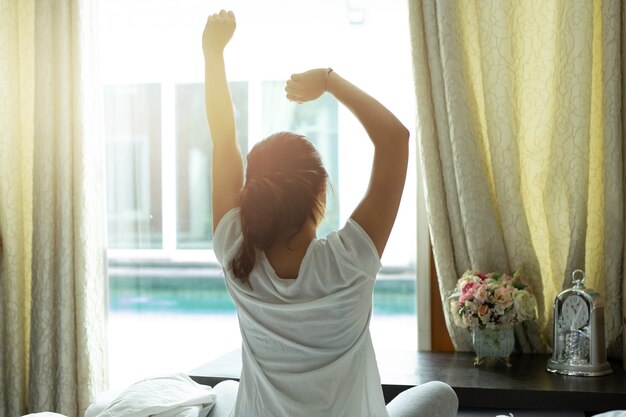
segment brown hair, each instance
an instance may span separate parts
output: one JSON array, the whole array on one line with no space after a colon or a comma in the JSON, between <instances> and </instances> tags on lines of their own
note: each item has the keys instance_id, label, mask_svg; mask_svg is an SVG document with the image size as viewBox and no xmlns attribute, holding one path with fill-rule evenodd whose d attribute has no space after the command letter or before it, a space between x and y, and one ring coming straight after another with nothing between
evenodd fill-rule
<instances>
[{"instance_id":1,"label":"brown hair","mask_svg":"<svg viewBox=\"0 0 626 417\"><path fill-rule=\"evenodd\" d=\"M230 264L235 276L246 283L256 261L256 249L264 250L272 246L281 232L285 231L297 234L309 217L323 214L323 205L318 199L320 192L325 189L327 174L318 151L312 143L304 136L288 132L280 132L272 135L255 145L247 156L246 180L240 196L240 211L243 240L241 247Z\"/></svg>"}]
</instances>

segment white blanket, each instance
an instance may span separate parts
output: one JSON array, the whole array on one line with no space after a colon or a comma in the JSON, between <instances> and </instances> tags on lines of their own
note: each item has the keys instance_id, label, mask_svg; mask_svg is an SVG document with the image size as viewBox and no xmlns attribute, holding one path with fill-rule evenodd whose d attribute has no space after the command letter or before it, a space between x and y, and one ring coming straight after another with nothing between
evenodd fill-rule
<instances>
[{"instance_id":1,"label":"white blanket","mask_svg":"<svg viewBox=\"0 0 626 417\"><path fill-rule=\"evenodd\" d=\"M150 416L161 417L206 417L216 401L216 396L211 387L198 384L182 373L151 378L137 382L121 393L100 412L96 417L146 417Z\"/></svg>"}]
</instances>

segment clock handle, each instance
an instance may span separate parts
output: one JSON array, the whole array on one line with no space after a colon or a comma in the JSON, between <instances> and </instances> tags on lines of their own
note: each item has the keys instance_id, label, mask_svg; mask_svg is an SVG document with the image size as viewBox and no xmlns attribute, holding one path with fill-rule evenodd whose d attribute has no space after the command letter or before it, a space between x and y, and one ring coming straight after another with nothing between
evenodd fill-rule
<instances>
[{"instance_id":1,"label":"clock handle","mask_svg":"<svg viewBox=\"0 0 626 417\"><path fill-rule=\"evenodd\" d=\"M586 276L583 270L581 269L577 269L572 272L572 284L573 282L575 288L584 288L586 280ZM577 274L581 277L580 278L576 278Z\"/></svg>"}]
</instances>

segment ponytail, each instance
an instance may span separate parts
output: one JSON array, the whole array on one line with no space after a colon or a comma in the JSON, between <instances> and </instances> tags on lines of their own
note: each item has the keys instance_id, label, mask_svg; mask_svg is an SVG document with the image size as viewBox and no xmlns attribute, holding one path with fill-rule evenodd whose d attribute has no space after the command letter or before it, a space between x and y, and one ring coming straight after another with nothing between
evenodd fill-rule
<instances>
[{"instance_id":1,"label":"ponytail","mask_svg":"<svg viewBox=\"0 0 626 417\"><path fill-rule=\"evenodd\" d=\"M287 132L279 132L256 144L247 156L246 182L240 196L240 211L243 242L230 265L235 276L249 285L248 277L256 264L256 250L265 250L272 246L283 231L293 231L293 235L297 234L309 217L323 215L323 205L318 199L319 193L325 189L327 175L318 152L310 141L302 136Z\"/></svg>"},{"instance_id":2,"label":"ponytail","mask_svg":"<svg viewBox=\"0 0 626 417\"><path fill-rule=\"evenodd\" d=\"M245 283L249 283L248 278L256 262L256 250L252 242L244 236L243 241L235 257L231 262L231 267L235 276L242 280Z\"/></svg>"}]
</instances>

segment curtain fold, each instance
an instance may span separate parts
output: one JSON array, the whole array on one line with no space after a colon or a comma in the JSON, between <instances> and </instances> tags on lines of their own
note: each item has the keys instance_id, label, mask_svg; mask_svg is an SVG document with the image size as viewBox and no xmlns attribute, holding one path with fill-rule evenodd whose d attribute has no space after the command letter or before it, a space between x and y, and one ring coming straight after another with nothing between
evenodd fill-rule
<instances>
[{"instance_id":1,"label":"curtain fold","mask_svg":"<svg viewBox=\"0 0 626 417\"><path fill-rule=\"evenodd\" d=\"M32 225L32 147L34 98L33 93L33 47L34 25L32 1L1 1L0 6L0 39L4 40L0 46L0 237L2 241L0 252L0 384L0 416L17 416L26 410L28 380L27 376L30 339L30 276Z\"/></svg>"},{"instance_id":2,"label":"curtain fold","mask_svg":"<svg viewBox=\"0 0 626 417\"><path fill-rule=\"evenodd\" d=\"M477 2L446 1L409 1L418 115L419 151L422 163L430 231L441 295L445 306L459 276L467 269L510 272L518 269L529 280L537 296L539 315L537 322L526 322L515 330L521 351L545 351L551 342L552 306L555 295L571 283L571 272L579 267L587 272L587 284L605 296L606 330L611 352L617 356L621 329L621 265L624 240L623 183L623 146L621 106L620 2L616 1L590 2L579 1ZM454 326L447 310L446 324L457 350L472 350L467 330Z\"/></svg>"},{"instance_id":3,"label":"curtain fold","mask_svg":"<svg viewBox=\"0 0 626 417\"><path fill-rule=\"evenodd\" d=\"M0 47L0 71L11 78L0 77L0 227L3 245L0 255L0 309L2 364L0 379L0 415L15 416L37 411L54 411L71 417L82 415L96 393L106 389L106 329L105 228L103 160L104 146L101 134L100 88L97 81L96 0L30 1L1 1L0 24L4 42Z\"/></svg>"}]
</instances>

